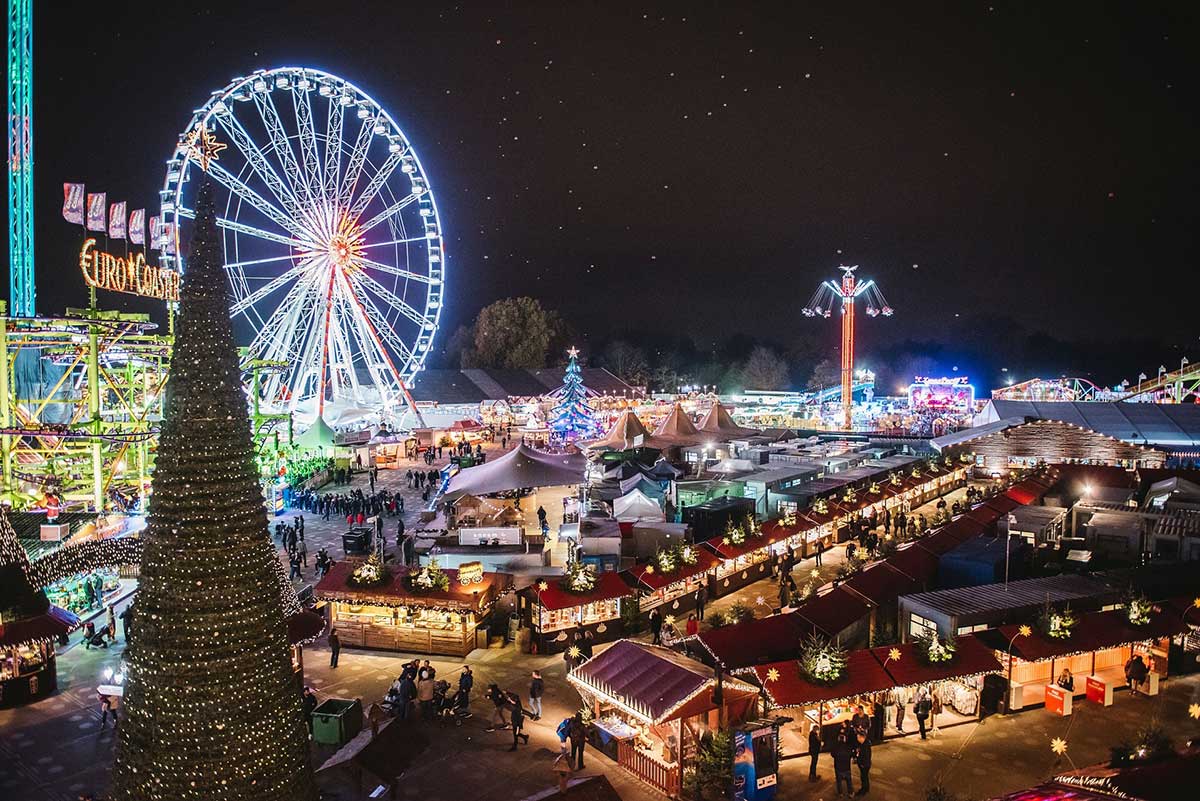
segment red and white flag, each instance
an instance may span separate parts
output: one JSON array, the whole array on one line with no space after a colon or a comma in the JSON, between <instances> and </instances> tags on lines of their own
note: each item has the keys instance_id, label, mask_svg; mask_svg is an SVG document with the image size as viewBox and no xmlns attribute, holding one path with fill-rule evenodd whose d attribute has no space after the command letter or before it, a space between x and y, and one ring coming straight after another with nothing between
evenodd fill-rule
<instances>
[{"instance_id":1,"label":"red and white flag","mask_svg":"<svg viewBox=\"0 0 1200 801\"><path fill-rule=\"evenodd\" d=\"M162 244L162 251L170 256L175 254L175 224L163 222L161 226Z\"/></svg>"},{"instance_id":2,"label":"red and white flag","mask_svg":"<svg viewBox=\"0 0 1200 801\"><path fill-rule=\"evenodd\" d=\"M63 213L64 219L70 223L82 225L84 221L85 184L79 183L63 183L63 190L64 194Z\"/></svg>"},{"instance_id":3,"label":"red and white flag","mask_svg":"<svg viewBox=\"0 0 1200 801\"><path fill-rule=\"evenodd\" d=\"M111 204L109 212L109 237L115 239L125 239L126 235L126 215L127 203L124 201Z\"/></svg>"},{"instance_id":4,"label":"red and white flag","mask_svg":"<svg viewBox=\"0 0 1200 801\"><path fill-rule=\"evenodd\" d=\"M145 227L145 209L138 209L131 212L129 219L129 226L128 233L129 241L134 244L144 245L145 241L144 231Z\"/></svg>"},{"instance_id":5,"label":"red and white flag","mask_svg":"<svg viewBox=\"0 0 1200 801\"><path fill-rule=\"evenodd\" d=\"M149 223L150 243L151 249L156 250L161 249L162 245L162 234L161 221L159 216L152 216Z\"/></svg>"},{"instance_id":6,"label":"red and white flag","mask_svg":"<svg viewBox=\"0 0 1200 801\"><path fill-rule=\"evenodd\" d=\"M88 230L106 232L107 228L106 221L106 193L87 194L86 227Z\"/></svg>"}]
</instances>

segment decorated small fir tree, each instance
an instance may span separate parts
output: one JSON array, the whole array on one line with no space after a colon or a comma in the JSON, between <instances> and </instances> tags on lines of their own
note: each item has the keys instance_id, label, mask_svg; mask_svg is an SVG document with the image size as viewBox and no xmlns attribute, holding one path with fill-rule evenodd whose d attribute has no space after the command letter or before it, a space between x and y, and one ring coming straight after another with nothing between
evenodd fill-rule
<instances>
[{"instance_id":1,"label":"decorated small fir tree","mask_svg":"<svg viewBox=\"0 0 1200 801\"><path fill-rule=\"evenodd\" d=\"M211 184L199 189L190 258L182 290L179 325L168 384L136 604L138 625L131 630L127 651L128 675L112 797L120 801L315 801L317 794L308 754L308 736L290 659L284 613L278 594L279 561L270 539L233 335Z\"/></svg>"},{"instance_id":2,"label":"decorated small fir tree","mask_svg":"<svg viewBox=\"0 0 1200 801\"><path fill-rule=\"evenodd\" d=\"M568 351L569 360L564 374L563 385L557 392L555 403L549 416L548 426L557 437L565 442L592 437L598 433L598 427L593 411L587 402L587 391L583 384L581 369L578 363L578 350L573 347Z\"/></svg>"}]
</instances>

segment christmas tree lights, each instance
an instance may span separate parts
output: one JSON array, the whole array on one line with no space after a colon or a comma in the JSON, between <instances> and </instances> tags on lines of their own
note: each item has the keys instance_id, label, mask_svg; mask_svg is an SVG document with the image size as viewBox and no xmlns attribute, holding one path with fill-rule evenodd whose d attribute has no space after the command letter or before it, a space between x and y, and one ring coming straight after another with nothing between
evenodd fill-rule
<instances>
[{"instance_id":1,"label":"christmas tree lights","mask_svg":"<svg viewBox=\"0 0 1200 801\"><path fill-rule=\"evenodd\" d=\"M569 360L564 374L563 385L557 392L556 402L549 417L548 426L557 437L565 442L592 437L598 434L599 430L592 410L586 401L587 391L582 382L581 368L578 363L578 350L573 347L568 351Z\"/></svg>"},{"instance_id":2,"label":"christmas tree lights","mask_svg":"<svg viewBox=\"0 0 1200 801\"><path fill-rule=\"evenodd\" d=\"M281 567L270 538L234 341L211 184L199 189L190 258L182 290L180 314L141 565L140 586L126 656L128 675L112 797L123 801L315 801L317 793L309 761L307 733L292 669L278 582Z\"/></svg>"}]
</instances>

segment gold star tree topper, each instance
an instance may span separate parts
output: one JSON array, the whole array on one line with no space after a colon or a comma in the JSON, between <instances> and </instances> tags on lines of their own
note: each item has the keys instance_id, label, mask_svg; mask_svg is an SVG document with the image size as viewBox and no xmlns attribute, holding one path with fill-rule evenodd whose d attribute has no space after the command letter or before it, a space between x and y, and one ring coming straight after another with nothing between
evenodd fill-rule
<instances>
[{"instance_id":1,"label":"gold star tree topper","mask_svg":"<svg viewBox=\"0 0 1200 801\"><path fill-rule=\"evenodd\" d=\"M228 146L218 141L213 133L207 129L206 125L202 124L197 128L193 129L187 136L184 142L188 157L198 162L202 170L207 172L210 162L219 160L219 153Z\"/></svg>"},{"instance_id":2,"label":"gold star tree topper","mask_svg":"<svg viewBox=\"0 0 1200 801\"><path fill-rule=\"evenodd\" d=\"M1062 755L1066 753L1068 745L1066 741L1062 738L1056 738L1058 737L1052 739L1051 744L1051 750L1057 755Z\"/></svg>"}]
</instances>

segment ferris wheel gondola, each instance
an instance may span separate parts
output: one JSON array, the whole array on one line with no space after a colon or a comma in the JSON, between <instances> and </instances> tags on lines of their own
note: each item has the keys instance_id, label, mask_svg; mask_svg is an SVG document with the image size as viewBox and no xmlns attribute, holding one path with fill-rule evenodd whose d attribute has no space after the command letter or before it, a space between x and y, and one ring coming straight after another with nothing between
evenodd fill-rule
<instances>
[{"instance_id":1,"label":"ferris wheel gondola","mask_svg":"<svg viewBox=\"0 0 1200 801\"><path fill-rule=\"evenodd\" d=\"M231 316L250 358L285 363L287 368L262 377L262 400L306 423L322 416L332 423L350 411L360 420L364 409L394 424L415 406L407 389L428 357L442 309L446 272L442 230L430 182L413 147L389 113L364 92L342 78L311 68L281 67L234 80L194 113L168 163L161 197L163 230L173 237L163 252L163 266L178 266L186 273L186 258L179 254L180 227L190 223L201 164L188 142L208 130L226 146L204 169L226 192L218 220L231 290Z\"/></svg>"}]
</instances>

